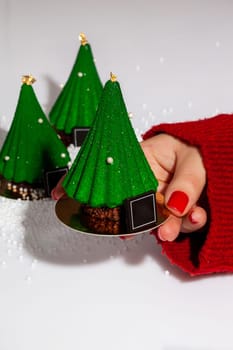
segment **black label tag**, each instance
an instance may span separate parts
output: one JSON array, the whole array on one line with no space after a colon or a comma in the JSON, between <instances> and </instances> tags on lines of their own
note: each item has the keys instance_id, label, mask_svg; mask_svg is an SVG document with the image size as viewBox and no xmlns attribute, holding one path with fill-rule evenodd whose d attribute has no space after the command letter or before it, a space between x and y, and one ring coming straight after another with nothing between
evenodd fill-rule
<instances>
[{"instance_id":1,"label":"black label tag","mask_svg":"<svg viewBox=\"0 0 233 350\"><path fill-rule=\"evenodd\" d=\"M156 202L156 197L154 191L150 191L141 195L128 199L126 199L124 203L126 215L126 221L127 231L131 233L132 232L136 232L146 230L150 228L154 227L157 221Z\"/></svg>"},{"instance_id":2,"label":"black label tag","mask_svg":"<svg viewBox=\"0 0 233 350\"><path fill-rule=\"evenodd\" d=\"M73 131L73 142L74 146L79 147L82 145L90 129L91 128L85 127L86 128L82 127L78 127L80 128L74 128Z\"/></svg>"},{"instance_id":3,"label":"black label tag","mask_svg":"<svg viewBox=\"0 0 233 350\"><path fill-rule=\"evenodd\" d=\"M63 175L65 175L68 171L68 167L64 167L62 168L57 168L53 170L49 171L45 171L44 178L45 188L46 194L49 198L51 196L51 192Z\"/></svg>"}]
</instances>

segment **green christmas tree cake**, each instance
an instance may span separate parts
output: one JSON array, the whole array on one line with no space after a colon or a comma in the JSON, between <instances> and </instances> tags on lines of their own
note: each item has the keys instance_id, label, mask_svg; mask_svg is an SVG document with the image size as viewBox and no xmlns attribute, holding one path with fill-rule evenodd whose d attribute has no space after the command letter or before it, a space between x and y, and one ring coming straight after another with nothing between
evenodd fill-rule
<instances>
[{"instance_id":1,"label":"green christmas tree cake","mask_svg":"<svg viewBox=\"0 0 233 350\"><path fill-rule=\"evenodd\" d=\"M31 75L22 77L22 84L18 101L14 117L10 129L0 152L0 193L13 198L30 199L39 199L46 196L44 177L45 172L66 167L70 159L69 155L66 148L59 138L43 112L34 92L32 85L35 80Z\"/></svg>"},{"instance_id":2,"label":"green christmas tree cake","mask_svg":"<svg viewBox=\"0 0 233 350\"><path fill-rule=\"evenodd\" d=\"M79 140L79 135L82 139L82 131L87 132L91 126L95 115L103 87L98 74L95 64L90 44L87 41L85 35L81 32L80 37L81 44L73 67L66 83L51 110L49 116L51 123L55 128L61 137L66 146L72 143L77 145L81 145L82 141ZM74 141L74 135L78 135L77 136ZM73 133L77 130L77 134Z\"/></svg>"},{"instance_id":3,"label":"green christmas tree cake","mask_svg":"<svg viewBox=\"0 0 233 350\"><path fill-rule=\"evenodd\" d=\"M136 136L128 115L119 84L116 80L115 76L111 74L111 79L105 84L93 125L63 182L63 186L68 196L81 203L81 209L80 214L82 223L93 232L104 234L119 234L123 232L128 232L144 229L140 224L133 227L127 225L126 210L129 200L134 199L137 201L140 196L152 196L154 200L158 183L146 159ZM145 212L145 206L138 212Z\"/></svg>"}]
</instances>

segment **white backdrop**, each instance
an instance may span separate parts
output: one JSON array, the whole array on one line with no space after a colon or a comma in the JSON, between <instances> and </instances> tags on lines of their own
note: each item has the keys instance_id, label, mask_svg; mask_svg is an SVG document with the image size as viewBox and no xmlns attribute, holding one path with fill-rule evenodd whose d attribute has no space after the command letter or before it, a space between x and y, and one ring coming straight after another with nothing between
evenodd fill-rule
<instances>
[{"instance_id":1,"label":"white backdrop","mask_svg":"<svg viewBox=\"0 0 233 350\"><path fill-rule=\"evenodd\" d=\"M170 264L161 254L160 249L150 235L143 235L127 243L119 239L88 237L80 235L62 226L55 218L53 201L44 201L27 203L0 198L0 350L40 350L95 349L215 350L232 349L233 280L231 275L222 275L199 278L191 278ZM91 45L102 82L107 82L111 70L118 76L129 112L133 114L132 121L138 136L154 123L167 122L208 117L220 112L233 112L233 2L229 0L158 0L110 1L74 0L58 1L0 0L0 142L2 143L12 120L18 97L22 75L32 73L37 79L34 88L38 98L47 114L69 73L79 48L78 36L81 31L85 33Z\"/></svg>"}]
</instances>

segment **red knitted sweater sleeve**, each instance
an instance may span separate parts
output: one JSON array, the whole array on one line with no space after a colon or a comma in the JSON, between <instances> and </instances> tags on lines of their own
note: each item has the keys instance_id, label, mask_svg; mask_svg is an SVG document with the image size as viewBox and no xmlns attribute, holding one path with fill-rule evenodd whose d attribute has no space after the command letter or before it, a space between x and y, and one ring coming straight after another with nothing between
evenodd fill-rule
<instances>
[{"instance_id":1,"label":"red knitted sweater sleeve","mask_svg":"<svg viewBox=\"0 0 233 350\"><path fill-rule=\"evenodd\" d=\"M192 275L197 275L215 272L233 272L233 222L232 224L233 199L233 115L227 115L224 114L214 117L196 121L184 122L173 124L163 124L153 127L143 135L144 140L159 133L167 133L176 137L187 143L198 147L201 153L207 174L207 185L205 191L205 196L208 203L208 223L202 230L189 234L180 234L176 241L172 242L161 242L163 250L172 263L177 265Z\"/></svg>"}]
</instances>

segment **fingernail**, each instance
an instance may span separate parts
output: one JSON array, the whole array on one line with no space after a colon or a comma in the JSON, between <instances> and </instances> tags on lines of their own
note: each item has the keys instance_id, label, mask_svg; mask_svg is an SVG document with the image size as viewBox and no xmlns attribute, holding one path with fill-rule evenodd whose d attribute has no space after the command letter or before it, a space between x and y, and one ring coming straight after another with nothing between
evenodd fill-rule
<instances>
[{"instance_id":1,"label":"fingernail","mask_svg":"<svg viewBox=\"0 0 233 350\"><path fill-rule=\"evenodd\" d=\"M195 218L195 214L194 211L191 211L188 216L189 221L193 224L197 224L198 222L199 221Z\"/></svg>"},{"instance_id":2,"label":"fingernail","mask_svg":"<svg viewBox=\"0 0 233 350\"><path fill-rule=\"evenodd\" d=\"M162 236L161 232L161 228L159 227L157 230L157 234L158 238L162 241L166 241L166 239Z\"/></svg>"},{"instance_id":3,"label":"fingernail","mask_svg":"<svg viewBox=\"0 0 233 350\"><path fill-rule=\"evenodd\" d=\"M183 213L188 203L189 199L186 193L185 193L181 191L174 191L171 195L167 203L167 206L172 209L174 209L180 213L181 214Z\"/></svg>"}]
</instances>

